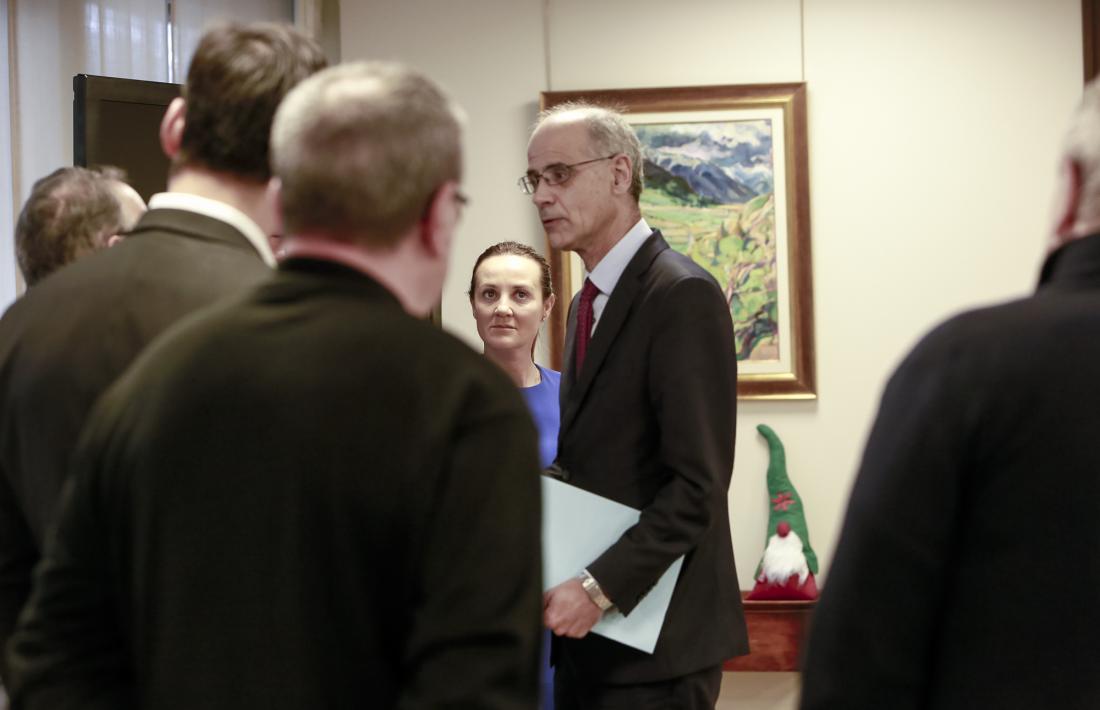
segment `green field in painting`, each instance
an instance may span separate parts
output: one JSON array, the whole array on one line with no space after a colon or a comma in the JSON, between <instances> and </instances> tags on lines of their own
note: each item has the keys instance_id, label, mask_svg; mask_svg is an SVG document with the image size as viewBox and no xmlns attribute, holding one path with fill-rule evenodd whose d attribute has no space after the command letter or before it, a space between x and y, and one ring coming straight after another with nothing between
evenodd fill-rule
<instances>
[{"instance_id":1,"label":"green field in painting","mask_svg":"<svg viewBox=\"0 0 1100 710\"><path fill-rule=\"evenodd\" d=\"M642 212L650 226L660 230L672 248L688 256L713 275L723 289L733 318L739 360L775 360L778 356L778 334L776 325L778 313L776 268L774 200L772 194L760 195L743 204L690 206L660 190L645 189L641 197Z\"/></svg>"}]
</instances>

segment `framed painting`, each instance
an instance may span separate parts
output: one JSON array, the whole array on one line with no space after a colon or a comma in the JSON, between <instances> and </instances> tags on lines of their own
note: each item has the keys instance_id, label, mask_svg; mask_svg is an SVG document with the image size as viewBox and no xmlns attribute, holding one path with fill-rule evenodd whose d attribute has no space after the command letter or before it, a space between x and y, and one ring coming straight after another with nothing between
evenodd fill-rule
<instances>
[{"instance_id":1,"label":"framed painting","mask_svg":"<svg viewBox=\"0 0 1100 710\"><path fill-rule=\"evenodd\" d=\"M726 296L735 333L739 399L816 399L807 148L806 89L804 83L542 92L540 104L543 110L568 101L585 101L619 109L634 127L643 147L645 187L639 204L649 226L659 230L672 248L690 257L715 277ZM575 254L551 249L552 276L563 307L555 309L550 327L553 365L561 367L567 304L584 280L583 265Z\"/></svg>"}]
</instances>

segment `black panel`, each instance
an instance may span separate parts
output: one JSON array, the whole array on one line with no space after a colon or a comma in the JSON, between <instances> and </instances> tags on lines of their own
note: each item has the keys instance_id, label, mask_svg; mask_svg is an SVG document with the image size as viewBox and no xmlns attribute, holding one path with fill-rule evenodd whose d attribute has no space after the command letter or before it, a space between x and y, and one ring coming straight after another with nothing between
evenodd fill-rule
<instances>
[{"instance_id":1,"label":"black panel","mask_svg":"<svg viewBox=\"0 0 1100 710\"><path fill-rule=\"evenodd\" d=\"M159 146L159 128L166 106L180 93L180 86L176 84L115 78L81 74L74 77L74 164L83 166L114 165L127 171L129 181L146 201L154 193L164 191L167 180L169 162Z\"/></svg>"}]
</instances>

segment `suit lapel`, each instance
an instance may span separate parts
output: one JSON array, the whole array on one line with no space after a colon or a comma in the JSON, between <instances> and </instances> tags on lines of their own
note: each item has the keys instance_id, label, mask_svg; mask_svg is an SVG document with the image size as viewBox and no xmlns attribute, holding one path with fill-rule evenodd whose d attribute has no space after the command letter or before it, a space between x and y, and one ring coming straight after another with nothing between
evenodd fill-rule
<instances>
[{"instance_id":1,"label":"suit lapel","mask_svg":"<svg viewBox=\"0 0 1100 710\"><path fill-rule=\"evenodd\" d=\"M669 247L658 231L654 230L628 264L614 288L598 322L589 344L583 368L579 373L575 372L574 361L574 346L577 299L571 304L567 332L565 357L568 377L563 378L561 397L562 417L560 429L564 432L574 420L604 360L613 347L617 337L633 308L641 283L641 279L659 253Z\"/></svg>"}]
</instances>

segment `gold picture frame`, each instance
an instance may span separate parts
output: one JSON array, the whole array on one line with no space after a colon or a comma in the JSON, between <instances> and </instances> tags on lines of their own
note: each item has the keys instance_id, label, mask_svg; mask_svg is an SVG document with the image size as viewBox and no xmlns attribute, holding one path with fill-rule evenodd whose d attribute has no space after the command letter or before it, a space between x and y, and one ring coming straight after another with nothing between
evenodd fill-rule
<instances>
[{"instance_id":1,"label":"gold picture frame","mask_svg":"<svg viewBox=\"0 0 1100 710\"><path fill-rule=\"evenodd\" d=\"M710 270L725 290L735 327L739 368L738 391L739 399L815 399L816 392L809 206L806 83L769 84L541 92L540 105L543 110L568 101L584 101L619 109L636 127L646 152L647 187L642 197L642 212L650 226L661 230L669 244ZM554 287L562 305L550 317L551 365L561 369L567 304L583 280L583 266L577 256L548 246Z\"/></svg>"}]
</instances>

